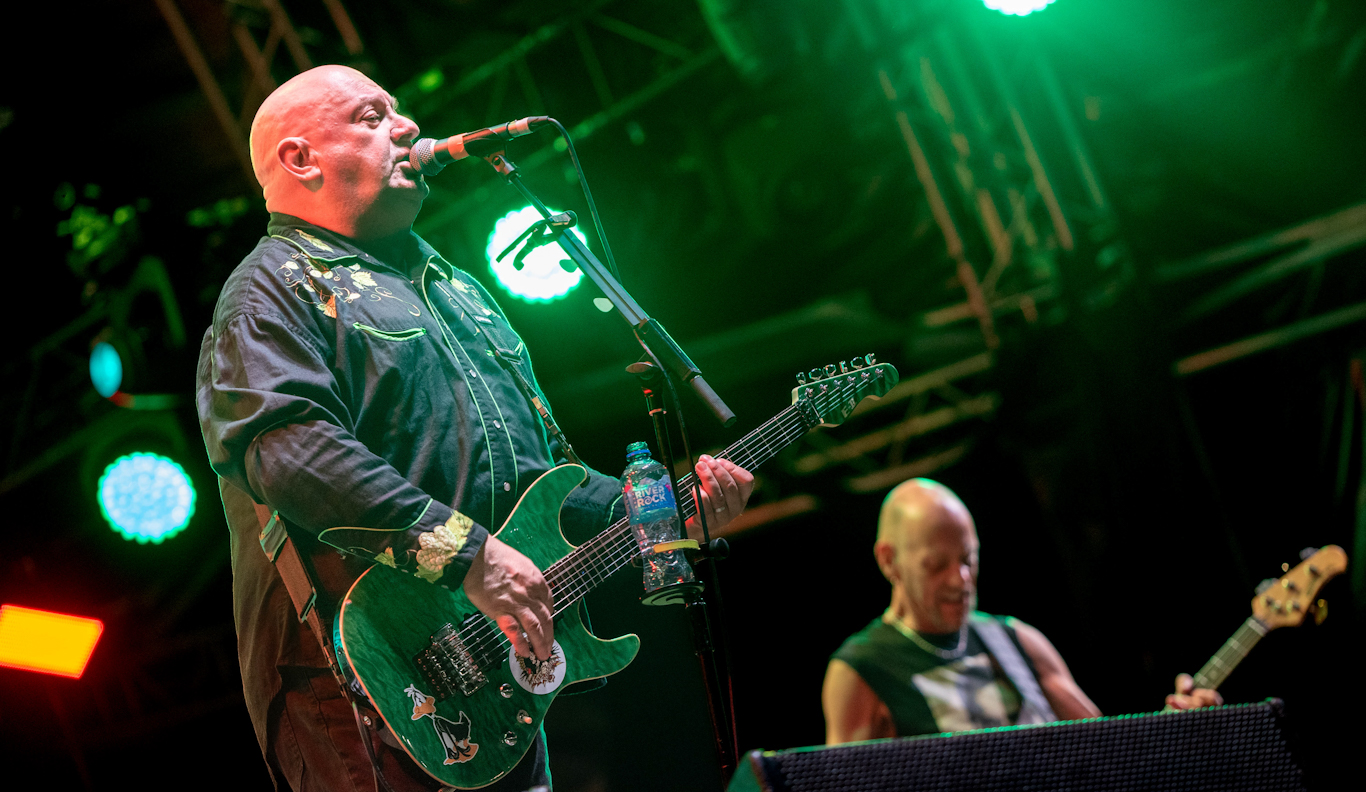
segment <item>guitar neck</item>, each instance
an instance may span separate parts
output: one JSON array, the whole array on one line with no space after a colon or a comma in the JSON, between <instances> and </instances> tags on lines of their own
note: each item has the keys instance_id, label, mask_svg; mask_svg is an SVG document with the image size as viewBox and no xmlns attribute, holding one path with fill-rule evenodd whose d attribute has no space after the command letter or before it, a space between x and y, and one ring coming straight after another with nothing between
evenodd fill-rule
<instances>
[{"instance_id":1,"label":"guitar neck","mask_svg":"<svg viewBox=\"0 0 1366 792\"><path fill-rule=\"evenodd\" d=\"M544 574L554 596L556 615L574 604L599 583L630 562L641 551L627 519L623 518L551 566ZM820 421L818 417L806 413L799 403L784 409L767 422L715 456L732 462L746 469L752 469L769 460L789 444L802 436ZM697 511L693 496L695 476L690 473L679 478L674 491L685 517L693 517Z\"/></svg>"},{"instance_id":2,"label":"guitar neck","mask_svg":"<svg viewBox=\"0 0 1366 792\"><path fill-rule=\"evenodd\" d=\"M1255 617L1249 617L1240 627L1194 676L1195 688L1217 689L1267 632L1267 628Z\"/></svg>"}]
</instances>

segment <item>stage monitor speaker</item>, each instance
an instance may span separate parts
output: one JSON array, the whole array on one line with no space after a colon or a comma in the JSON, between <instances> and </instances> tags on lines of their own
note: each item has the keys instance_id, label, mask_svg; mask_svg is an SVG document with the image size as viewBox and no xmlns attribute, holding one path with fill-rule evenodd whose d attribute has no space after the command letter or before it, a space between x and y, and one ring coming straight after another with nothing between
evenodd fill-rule
<instances>
[{"instance_id":1,"label":"stage monitor speaker","mask_svg":"<svg viewBox=\"0 0 1366 792\"><path fill-rule=\"evenodd\" d=\"M832 747L816 747L746 754L727 792L1013 792L1017 790L1119 791L1144 790L1305 790L1303 774L1293 758L1284 732L1281 701L1272 698L1262 703L1177 712L1151 713L868 742Z\"/></svg>"}]
</instances>

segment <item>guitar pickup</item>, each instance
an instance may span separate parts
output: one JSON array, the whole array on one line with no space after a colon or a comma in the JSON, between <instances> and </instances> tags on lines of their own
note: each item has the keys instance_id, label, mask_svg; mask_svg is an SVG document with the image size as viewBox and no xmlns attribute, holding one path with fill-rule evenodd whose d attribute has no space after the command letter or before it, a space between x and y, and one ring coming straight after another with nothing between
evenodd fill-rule
<instances>
[{"instance_id":1,"label":"guitar pickup","mask_svg":"<svg viewBox=\"0 0 1366 792\"><path fill-rule=\"evenodd\" d=\"M414 657L414 664L440 701L454 695L457 691L468 697L487 683L487 678L473 655L465 645L453 625L447 623L432 635L430 645Z\"/></svg>"}]
</instances>

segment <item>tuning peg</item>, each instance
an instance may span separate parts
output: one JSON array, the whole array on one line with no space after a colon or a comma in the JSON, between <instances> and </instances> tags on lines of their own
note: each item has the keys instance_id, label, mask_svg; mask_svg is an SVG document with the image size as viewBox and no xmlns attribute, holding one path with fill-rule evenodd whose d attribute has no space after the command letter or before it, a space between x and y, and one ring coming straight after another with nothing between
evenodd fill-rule
<instances>
[{"instance_id":1,"label":"tuning peg","mask_svg":"<svg viewBox=\"0 0 1366 792\"><path fill-rule=\"evenodd\" d=\"M1317 551L1317 549L1313 547L1306 547L1300 551L1299 556L1302 560L1306 560L1313 556Z\"/></svg>"},{"instance_id":2,"label":"tuning peg","mask_svg":"<svg viewBox=\"0 0 1366 792\"><path fill-rule=\"evenodd\" d=\"M1315 605L1313 610L1315 623L1321 625L1328 615L1328 606L1325 599L1319 599Z\"/></svg>"},{"instance_id":3,"label":"tuning peg","mask_svg":"<svg viewBox=\"0 0 1366 792\"><path fill-rule=\"evenodd\" d=\"M804 385L808 384L808 382L805 373L800 373L800 372L795 375L798 385Z\"/></svg>"},{"instance_id":4,"label":"tuning peg","mask_svg":"<svg viewBox=\"0 0 1366 792\"><path fill-rule=\"evenodd\" d=\"M1268 578L1259 583L1256 588L1256 593L1261 594L1265 592L1275 585L1277 581L1274 579Z\"/></svg>"},{"instance_id":5,"label":"tuning peg","mask_svg":"<svg viewBox=\"0 0 1366 792\"><path fill-rule=\"evenodd\" d=\"M1281 566L1283 572L1289 572L1290 566L1288 563L1283 563Z\"/></svg>"}]
</instances>

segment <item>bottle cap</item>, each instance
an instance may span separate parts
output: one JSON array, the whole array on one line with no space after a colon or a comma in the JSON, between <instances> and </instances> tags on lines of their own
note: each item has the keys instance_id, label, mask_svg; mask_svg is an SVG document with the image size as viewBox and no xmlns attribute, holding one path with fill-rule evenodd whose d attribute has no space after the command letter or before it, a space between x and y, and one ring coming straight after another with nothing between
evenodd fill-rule
<instances>
[{"instance_id":1,"label":"bottle cap","mask_svg":"<svg viewBox=\"0 0 1366 792\"><path fill-rule=\"evenodd\" d=\"M650 451L647 443L643 442L633 442L628 445L626 456L628 462L629 462L641 457L650 457Z\"/></svg>"}]
</instances>

